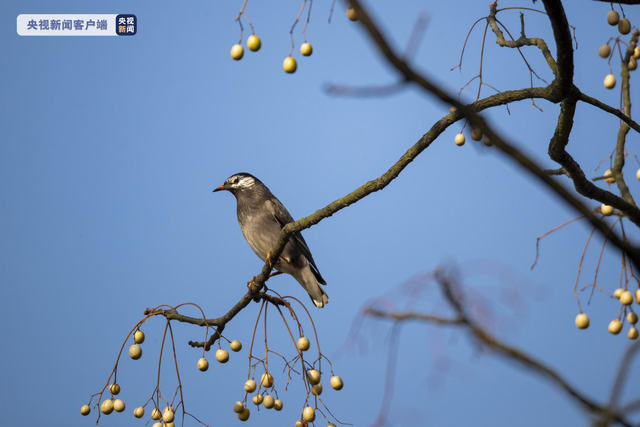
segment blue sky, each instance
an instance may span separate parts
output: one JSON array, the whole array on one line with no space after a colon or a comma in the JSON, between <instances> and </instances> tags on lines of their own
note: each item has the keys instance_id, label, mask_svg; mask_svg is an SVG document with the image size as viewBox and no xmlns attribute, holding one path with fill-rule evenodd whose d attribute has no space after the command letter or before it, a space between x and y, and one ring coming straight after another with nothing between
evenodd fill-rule
<instances>
[{"instance_id":1,"label":"blue sky","mask_svg":"<svg viewBox=\"0 0 640 427\"><path fill-rule=\"evenodd\" d=\"M296 49L298 72L287 76L280 67L290 48L289 31L301 2L249 2L246 10L264 47L236 62L228 54L239 37L236 17L242 2L114 2L12 1L0 3L0 73L2 154L0 158L0 270L5 316L1 329L6 348L0 355L0 407L6 425L90 426L97 411L81 418L78 408L104 386L125 336L150 306L197 301L211 318L222 315L245 293L245 283L263 267L240 234L232 195L210 192L233 173L244 171L258 176L297 218L304 217L385 171L449 109L429 96L411 89L390 97L355 99L327 95L327 84L370 85L392 83L397 76L379 56L358 24L348 21L339 1L332 24L327 23L330 1L315 2L307 39L314 47L313 56L303 59ZM442 265L459 265L470 293L492 301L495 334L553 366L594 399L606 400L615 369L629 339L606 333L607 324L618 314L619 302L598 294L586 309L592 325L586 332L575 329L576 305L572 290L589 227L578 222L542 240L539 264L532 272L536 237L576 215L497 151L468 144L459 149L452 142L462 123L452 126L388 187L303 233L325 278L331 301L325 309L312 311L323 349L346 384L341 392L324 391L324 401L339 419L362 427L372 422L382 399L389 327L383 322L365 322L353 347L348 328L368 299L383 295L401 308L407 300L400 288L409 280ZM475 350L464 333L414 324L404 327L389 425L560 426L586 424L585 414L558 389L512 364ZM489 2L459 1L451 2L370 2L375 16L396 47L404 47L419 12L427 12L430 22L413 63L453 93L477 73L482 27L477 27L469 42L462 72L454 71L469 26L488 12ZM209 425L240 425L230 407L243 397L248 345L259 306L253 304L226 327L226 337L244 342L245 349L224 366L216 363L204 374L195 369L201 353L185 344L204 335L197 326L173 326L187 409ZM601 84L609 69L596 50L617 32L605 22L609 4L565 2L569 19L577 29L575 84L586 93L616 107L619 90L608 91ZM134 13L140 22L134 37L19 37L16 32L16 16L28 13ZM546 168L557 167L545 156L559 107L540 100L541 113L525 101L487 113L488 120ZM151 318L145 325L144 357L139 361L123 360L118 374L127 411L100 419L105 426L145 425L130 414L153 390L163 321ZM613 149L619 120L580 103L569 148L588 176ZM489 34L485 54L485 81L501 90L527 87L530 75L516 52L498 48ZM295 424L303 402L298 384L281 393L285 411L253 411L247 425L276 426ZM597 283L611 293L619 283L619 253L606 249ZM526 12L527 34L554 42L545 16ZM292 277L279 276L268 283L277 291L308 300ZM596 237L586 259L580 286L591 284L601 241ZM431 284L417 308L445 313L444 304ZM276 317L269 337L277 349L292 354ZM537 51L526 49L527 58L546 81L553 79ZM630 157L625 171L631 190L637 194L636 161ZM516 34L520 33L517 11L506 11L502 20ZM172 396L176 380L166 364L164 396ZM638 135L629 133L627 149L636 154ZM475 100L476 85L462 92L466 103ZM640 380L637 365L627 373L632 384ZM501 2L500 7L532 5L527 1ZM637 11L627 7L627 16L636 24ZM302 24L296 30L296 44L300 45ZM624 398L638 397L625 388Z\"/></svg>"}]
</instances>

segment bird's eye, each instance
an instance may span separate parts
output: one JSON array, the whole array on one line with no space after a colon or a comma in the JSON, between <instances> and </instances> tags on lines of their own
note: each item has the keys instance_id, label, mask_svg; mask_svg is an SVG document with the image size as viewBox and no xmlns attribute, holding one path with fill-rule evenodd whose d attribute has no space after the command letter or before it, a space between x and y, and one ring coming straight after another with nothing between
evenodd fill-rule
<instances>
[{"instance_id":1,"label":"bird's eye","mask_svg":"<svg viewBox=\"0 0 640 427\"><path fill-rule=\"evenodd\" d=\"M238 177L234 178L233 183L233 184L237 184L239 182L239 178Z\"/></svg>"}]
</instances>

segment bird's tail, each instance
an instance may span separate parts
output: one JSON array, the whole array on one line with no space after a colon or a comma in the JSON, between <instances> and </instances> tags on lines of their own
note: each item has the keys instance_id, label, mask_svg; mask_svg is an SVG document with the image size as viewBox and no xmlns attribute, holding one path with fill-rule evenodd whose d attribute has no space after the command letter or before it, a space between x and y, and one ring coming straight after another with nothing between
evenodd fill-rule
<instances>
[{"instance_id":1,"label":"bird's tail","mask_svg":"<svg viewBox=\"0 0 640 427\"><path fill-rule=\"evenodd\" d=\"M301 272L296 278L296 279L308 293L311 299L316 307L321 308L328 303L329 299L328 295L321 286L313 273L309 267L305 267Z\"/></svg>"}]
</instances>

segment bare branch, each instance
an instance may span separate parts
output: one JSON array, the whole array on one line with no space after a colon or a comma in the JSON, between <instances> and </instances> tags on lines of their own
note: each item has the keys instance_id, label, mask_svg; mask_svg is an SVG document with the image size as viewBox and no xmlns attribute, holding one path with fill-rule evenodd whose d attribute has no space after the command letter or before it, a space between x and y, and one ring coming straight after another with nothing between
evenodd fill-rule
<instances>
[{"instance_id":1,"label":"bare branch","mask_svg":"<svg viewBox=\"0 0 640 427\"><path fill-rule=\"evenodd\" d=\"M543 182L583 215L597 228L600 233L619 248L627 253L636 266L640 268L640 250L623 241L595 216L591 210L559 184L543 172L539 166L513 146L498 136L470 106L464 106L424 76L417 73L394 52L367 12L361 5L359 0L350 0L351 5L355 8L362 23L384 57L409 81L414 82L446 103L455 106L457 115L467 117L474 127L480 128L484 134L503 152L509 156ZM545 0L545 6L552 22L559 56L564 61L558 61L558 76L547 88L535 88L542 97L555 103L570 95L575 99L576 93L572 93L572 83L573 65L571 37L562 6L558 0ZM588 181L579 167L564 150L569 135L562 133L558 139L559 156L555 156L562 161L567 160L566 155L571 162L559 162L570 173L578 191L587 197L595 199L617 208L623 212L635 223L640 225L640 210L614 195L596 187ZM479 101L472 106L480 105L483 101ZM568 88L560 86L564 83L568 84ZM585 194L581 191L585 186L587 190ZM568 118L574 116L565 112ZM575 110L575 100L571 101ZM505 102L512 102L506 97ZM565 110L570 107L565 103ZM557 131L564 130L561 126ZM294 227L293 223L288 226Z\"/></svg>"},{"instance_id":2,"label":"bare branch","mask_svg":"<svg viewBox=\"0 0 640 427\"><path fill-rule=\"evenodd\" d=\"M264 300L276 305L286 305L283 300L264 293L261 293L252 287L227 313L220 317L212 319L196 318L180 314L176 309L153 309L147 308L144 313L146 316L159 315L163 316L169 321L174 320L203 327L216 327L216 333L213 334L206 343L200 342L188 342L193 347L203 347L208 351L213 343L218 340L227 323L230 321L253 300Z\"/></svg>"},{"instance_id":3,"label":"bare branch","mask_svg":"<svg viewBox=\"0 0 640 427\"><path fill-rule=\"evenodd\" d=\"M570 176L566 170L567 169L561 168L557 168L559 169L549 170L544 170L544 173L548 174L546 175L555 176L564 175L570 177Z\"/></svg>"},{"instance_id":4,"label":"bare branch","mask_svg":"<svg viewBox=\"0 0 640 427\"><path fill-rule=\"evenodd\" d=\"M624 122L637 132L640 132L640 125L627 116L618 109L612 107L604 103L581 92L577 95L579 100L596 107L601 109L606 112L614 115Z\"/></svg>"},{"instance_id":5,"label":"bare branch","mask_svg":"<svg viewBox=\"0 0 640 427\"><path fill-rule=\"evenodd\" d=\"M390 312L371 307L367 307L362 314L385 319L392 320L396 322L417 321L442 325L461 325L465 323L463 318L449 318L436 315L428 314L417 312Z\"/></svg>"},{"instance_id":6,"label":"bare branch","mask_svg":"<svg viewBox=\"0 0 640 427\"><path fill-rule=\"evenodd\" d=\"M592 413L610 418L625 426L632 426L620 414L616 414L609 408L600 406L575 388L556 371L518 349L503 343L471 319L467 314L460 295L457 290L457 282L440 271L436 273L436 277L447 300L451 306L463 320L466 326L480 342L501 355L517 362L546 378L568 394L572 398Z\"/></svg>"},{"instance_id":7,"label":"bare branch","mask_svg":"<svg viewBox=\"0 0 640 427\"><path fill-rule=\"evenodd\" d=\"M631 5L636 5L640 4L640 0L594 0L595 1L609 3L613 3Z\"/></svg>"}]
</instances>

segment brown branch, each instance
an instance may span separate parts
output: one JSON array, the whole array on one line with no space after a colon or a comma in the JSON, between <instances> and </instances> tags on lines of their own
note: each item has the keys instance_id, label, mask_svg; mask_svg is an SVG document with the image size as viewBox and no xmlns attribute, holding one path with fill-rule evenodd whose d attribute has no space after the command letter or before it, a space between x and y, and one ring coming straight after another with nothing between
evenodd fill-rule
<instances>
[{"instance_id":1,"label":"brown branch","mask_svg":"<svg viewBox=\"0 0 640 427\"><path fill-rule=\"evenodd\" d=\"M595 1L609 3L623 4L630 5L636 5L640 4L640 0L593 0Z\"/></svg>"},{"instance_id":2,"label":"brown branch","mask_svg":"<svg viewBox=\"0 0 640 427\"><path fill-rule=\"evenodd\" d=\"M415 71L392 50L377 26L358 0L348 0L356 10L361 21L375 44L386 59L408 80L417 84L449 105L456 107L456 117L466 117L474 127L480 128L485 135L503 152L513 159L539 179L583 215L598 229L601 234L630 256L636 266L640 268L640 250L623 241L595 216L592 211L568 191L551 178L532 160L496 134L474 110L473 106L481 105L481 100L469 106L465 106L434 84L428 79ZM633 207L620 198L596 187L588 181L578 166L576 170L583 176L578 188L586 182L596 189L594 199L615 207L622 211L626 214L640 226L640 210ZM549 87L530 89L540 96L552 102L560 101L566 96L564 88L558 88L558 81L565 81L569 78L569 90L573 87L571 82L573 58L569 58L567 63L571 64L571 72L566 72L566 64L559 66L559 75ZM563 32L564 36L556 36L558 47L559 57L565 58L568 52L572 54L571 38L568 27ZM548 13L560 13L563 17L550 17L554 30L562 21L568 25L561 6L558 1L548 0ZM505 103L511 102L507 96ZM561 163L571 174L566 165ZM518 92L513 90L510 94ZM294 227L293 223L288 225ZM556 10L559 6L560 11ZM528 97L537 97L533 95Z\"/></svg>"},{"instance_id":3,"label":"brown branch","mask_svg":"<svg viewBox=\"0 0 640 427\"><path fill-rule=\"evenodd\" d=\"M520 364L546 379L570 396L574 400L590 412L604 419L612 420L625 426L632 426L623 416L621 412L616 412L612 406L601 406L572 385L557 371L519 349L502 342L473 319L468 313L458 281L443 269L437 269L434 275L446 300L455 313L454 317L446 317L412 311L404 312L387 312L381 309L369 307L364 310L364 314L393 321L394 328L406 321L418 321L462 327L468 329L479 343L497 354ZM628 363L633 353L629 352L623 360L622 364Z\"/></svg>"},{"instance_id":4,"label":"brown branch","mask_svg":"<svg viewBox=\"0 0 640 427\"><path fill-rule=\"evenodd\" d=\"M503 33L497 24L496 16L497 10L497 2L495 2L490 5L490 13L487 20L493 31L496 36L496 41L499 46L519 49L525 46L537 46L540 50L551 70L555 76L557 76L558 70L557 64L544 40L540 38L527 38L523 33L518 40L507 41L505 38ZM523 26L522 24L524 34L524 23Z\"/></svg>"},{"instance_id":5,"label":"brown branch","mask_svg":"<svg viewBox=\"0 0 640 427\"><path fill-rule=\"evenodd\" d=\"M566 170L567 169L561 168L557 168L559 169L549 170L544 170L543 172L547 174L547 175L554 176L564 175L570 177L570 176Z\"/></svg>"},{"instance_id":6,"label":"brown branch","mask_svg":"<svg viewBox=\"0 0 640 427\"><path fill-rule=\"evenodd\" d=\"M612 107L604 103L581 92L578 92L578 99L586 103L594 106L601 109L606 112L614 115L631 127L631 128L640 133L640 125L627 116L618 109ZM576 87L575 89L577 92L578 90Z\"/></svg>"},{"instance_id":7,"label":"brown branch","mask_svg":"<svg viewBox=\"0 0 640 427\"><path fill-rule=\"evenodd\" d=\"M638 341L628 346L622 358L618 367L615 379L613 382L609 402L609 406L613 408L618 407L618 404L623 387L628 378L629 367L635 355L640 349L640 341Z\"/></svg>"},{"instance_id":8,"label":"brown branch","mask_svg":"<svg viewBox=\"0 0 640 427\"><path fill-rule=\"evenodd\" d=\"M497 353L520 364L546 378L568 394L572 398L592 413L611 419L625 426L632 426L621 415L614 412L611 408L600 406L574 387L557 372L550 367L512 346L503 343L479 325L472 319L467 314L457 287L457 282L442 271L437 271L436 277L443 293L451 306L462 320L464 324L480 342Z\"/></svg>"},{"instance_id":9,"label":"brown branch","mask_svg":"<svg viewBox=\"0 0 640 427\"><path fill-rule=\"evenodd\" d=\"M626 137L630 129L628 123L622 122L618 132L616 144L616 151L613 166L611 170L615 178L618 188L623 199L631 205L636 206L635 202L623 177L622 172L625 162L625 149ZM622 88L621 86L623 104L622 108L623 112L627 117L631 117L630 80L628 65L638 41L640 32L636 29L633 34L621 65Z\"/></svg>"},{"instance_id":10,"label":"brown branch","mask_svg":"<svg viewBox=\"0 0 640 427\"><path fill-rule=\"evenodd\" d=\"M276 305L286 305L282 299L264 293L260 293L256 290L252 287L227 313L220 317L210 319L198 318L182 315L175 309L154 309L146 308L144 314L148 316L157 315L163 316L169 321L174 320L180 322L187 323L203 327L216 327L216 333L213 334L206 343L189 341L189 345L193 347L204 347L207 352L217 339L218 340L227 323L230 321L253 300L264 300Z\"/></svg>"},{"instance_id":11,"label":"brown branch","mask_svg":"<svg viewBox=\"0 0 640 427\"><path fill-rule=\"evenodd\" d=\"M462 325L466 322L461 318L449 318L436 315L428 314L417 312L390 312L371 307L368 307L363 310L363 314L378 318L392 320L396 322L417 321L442 325Z\"/></svg>"},{"instance_id":12,"label":"brown branch","mask_svg":"<svg viewBox=\"0 0 640 427\"><path fill-rule=\"evenodd\" d=\"M582 195L616 207L629 216L636 225L640 226L640 210L634 209L635 203L620 173L624 164L624 140L629 127L623 123L620 130L616 160L616 164L612 170L616 178L622 199L610 193L600 189L587 180L578 163L574 161L565 149L569 139L575 112L575 103L572 97L576 96L611 113L614 109L599 101L584 95L574 86L572 80L567 83L573 88L567 95L571 100L560 115L556 134L551 142L549 151L550 157L562 165L561 170L574 181L575 188ZM490 7L491 12L487 19L495 34L499 45L518 49L522 46L537 46L542 52L554 74L558 78L558 67L543 39L527 38L523 34L517 41L506 41L495 19L497 2L493 2ZM558 55L562 55L566 62L564 66L571 67L571 73L565 73L572 78L573 72L573 49L567 21L566 27L561 36L556 35L556 39L560 36L564 41L563 46L559 46ZM636 30L630 44L623 62L623 93L626 93L625 104L630 108L628 79L629 75L626 66L631 56L638 37L638 31ZM562 6L553 1L549 1L545 6L562 15L561 17L551 16L551 12L547 10L553 24L561 25L566 19L563 11L556 9ZM636 130L640 131L640 127L630 119L630 111L625 111L626 115L616 110L625 123L630 122L636 125ZM608 193L614 198L608 201L602 198ZM554 84L561 81L559 77Z\"/></svg>"},{"instance_id":13,"label":"brown branch","mask_svg":"<svg viewBox=\"0 0 640 427\"><path fill-rule=\"evenodd\" d=\"M596 186L589 180L586 177L580 166L566 150L573 124L577 100L577 94L572 92L576 97L572 96L561 102L561 110L558 119L558 123L554 135L551 139L548 152L551 159L560 164L568 173L574 184L576 191L580 194L586 197L614 207L621 211L636 225L640 226L640 209L626 200ZM617 243L616 246L620 247Z\"/></svg>"},{"instance_id":14,"label":"brown branch","mask_svg":"<svg viewBox=\"0 0 640 427\"><path fill-rule=\"evenodd\" d=\"M551 85L558 91L558 95L560 99L564 98L570 93L573 86L573 75L574 71L573 56L573 47L571 34L569 28L569 24L565 14L564 9L560 0L542 0L550 22L552 27L556 45L556 62L558 66L558 72L554 81Z\"/></svg>"}]
</instances>

